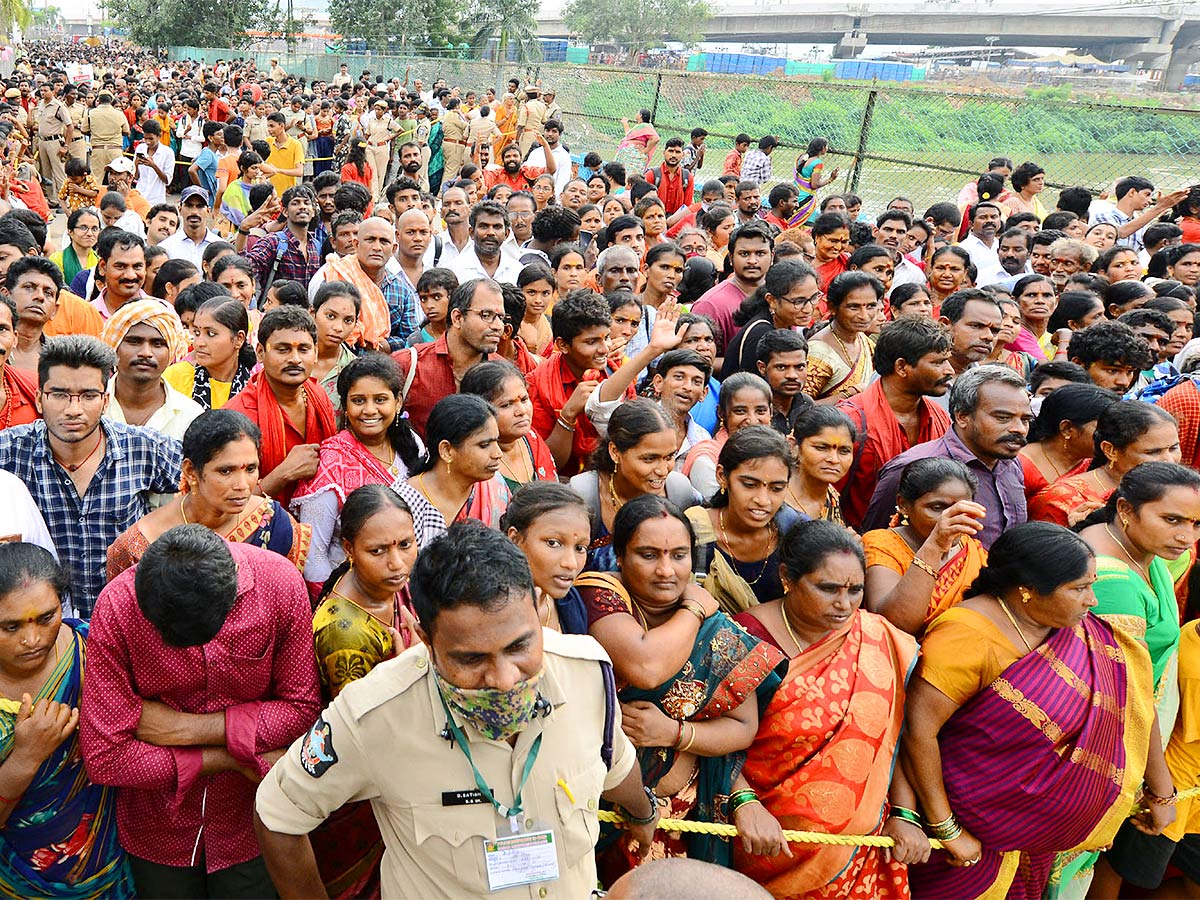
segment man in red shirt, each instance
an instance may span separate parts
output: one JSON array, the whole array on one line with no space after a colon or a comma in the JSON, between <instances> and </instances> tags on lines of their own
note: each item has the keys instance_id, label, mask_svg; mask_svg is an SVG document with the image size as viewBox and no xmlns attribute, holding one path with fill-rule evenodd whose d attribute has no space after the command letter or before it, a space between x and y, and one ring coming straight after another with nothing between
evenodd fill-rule
<instances>
[{"instance_id":1,"label":"man in red shirt","mask_svg":"<svg viewBox=\"0 0 1200 900\"><path fill-rule=\"evenodd\" d=\"M748 150L751 143L751 137L741 132L735 139L735 147L726 156L723 163L722 175L731 175L740 178L741 170L745 154Z\"/></svg>"},{"instance_id":2,"label":"man in red shirt","mask_svg":"<svg viewBox=\"0 0 1200 900\"><path fill-rule=\"evenodd\" d=\"M770 208L761 218L781 231L789 227L788 223L798 207L798 190L795 184L785 182L776 185L771 190L768 197Z\"/></svg>"},{"instance_id":3,"label":"man in red shirt","mask_svg":"<svg viewBox=\"0 0 1200 900\"><path fill-rule=\"evenodd\" d=\"M862 392L838 404L850 418L857 433L854 462L842 484L842 512L846 523L857 529L861 527L884 464L912 446L942 437L950 426L949 414L929 398L944 396L949 389L955 372L950 361L951 345L949 336L935 321L921 317L902 316L884 326L878 338L874 354L874 367L880 377Z\"/></svg>"},{"instance_id":4,"label":"man in red shirt","mask_svg":"<svg viewBox=\"0 0 1200 900\"><path fill-rule=\"evenodd\" d=\"M262 431L260 450L260 485L263 493L278 500L286 507L298 482L315 475L319 459L319 444L337 432L335 414L327 393L311 376L316 359L316 326L308 312L296 306L284 305L268 311L259 323L257 352L263 369L223 408L242 412Z\"/></svg>"},{"instance_id":5,"label":"man in red shirt","mask_svg":"<svg viewBox=\"0 0 1200 900\"><path fill-rule=\"evenodd\" d=\"M308 729L321 709L308 593L295 566L280 554L243 543L229 543L209 528L194 523L169 529L147 548L140 562L111 581L98 597L88 639L88 670L80 706L80 745L90 780L116 788L116 822L122 847L128 852L139 896L260 897L276 895L252 829L256 785L291 743Z\"/></svg>"},{"instance_id":6,"label":"man in red shirt","mask_svg":"<svg viewBox=\"0 0 1200 900\"><path fill-rule=\"evenodd\" d=\"M447 308L447 331L436 341L397 351L392 354L405 376L403 407L410 425L423 437L432 407L443 397L456 393L462 377L468 369L497 351L505 329L505 308L500 284L487 279L475 279L463 283L451 294ZM416 370L410 375L410 370L415 362Z\"/></svg>"},{"instance_id":7,"label":"man in red shirt","mask_svg":"<svg viewBox=\"0 0 1200 900\"><path fill-rule=\"evenodd\" d=\"M682 138L674 137L667 140L664 149L664 160L661 166L645 170L645 181L655 186L655 190L669 216L693 200L693 173L682 168L684 145Z\"/></svg>"},{"instance_id":8,"label":"man in red shirt","mask_svg":"<svg viewBox=\"0 0 1200 900\"><path fill-rule=\"evenodd\" d=\"M724 197L724 185L719 179L712 179L702 184L700 201L681 207L668 219L669 225L667 235L670 239L677 237L684 228L694 226L700 213L709 209L714 203L721 202Z\"/></svg>"},{"instance_id":9,"label":"man in red shirt","mask_svg":"<svg viewBox=\"0 0 1200 900\"><path fill-rule=\"evenodd\" d=\"M229 105L220 97L219 87L216 83L210 82L204 86L203 92L207 105L207 118L211 121L222 123L226 122L232 115Z\"/></svg>"},{"instance_id":10,"label":"man in red shirt","mask_svg":"<svg viewBox=\"0 0 1200 900\"><path fill-rule=\"evenodd\" d=\"M501 157L502 165L498 167L490 166L484 169L485 190L489 190L499 184L506 184L515 191L528 191L535 180L542 174L554 174L557 170L556 162L544 135L537 133L536 138L543 149L546 162L546 167L523 165L521 151L515 143L507 145L502 152Z\"/></svg>"}]
</instances>

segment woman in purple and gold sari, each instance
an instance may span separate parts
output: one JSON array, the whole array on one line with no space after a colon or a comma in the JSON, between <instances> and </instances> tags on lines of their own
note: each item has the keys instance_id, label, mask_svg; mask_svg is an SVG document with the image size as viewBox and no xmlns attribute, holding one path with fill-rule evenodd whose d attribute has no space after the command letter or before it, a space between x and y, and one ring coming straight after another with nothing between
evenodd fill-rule
<instances>
[{"instance_id":1,"label":"woman in purple and gold sari","mask_svg":"<svg viewBox=\"0 0 1200 900\"><path fill-rule=\"evenodd\" d=\"M659 495L645 494L625 503L614 518L613 543L620 566L620 573L585 573L575 581L589 614L589 632L611 656L622 708L622 728L637 748L644 783L657 791L665 817L724 822L730 789L758 729L761 710L768 704L786 666L782 652L753 637L720 612L713 597L691 582L695 539L690 522L677 506ZM729 866L730 843L708 835L659 832L648 858L684 856ZM637 858L602 832L599 859L601 876L609 883L637 862Z\"/></svg>"},{"instance_id":2,"label":"woman in purple and gold sari","mask_svg":"<svg viewBox=\"0 0 1200 900\"><path fill-rule=\"evenodd\" d=\"M92 784L85 773L76 729L86 654L87 623L62 618L61 603L69 581L47 550L28 543L0 543L0 704L0 868L0 896L21 898L50 897L81 900L134 897L134 887L126 859L118 840L113 789Z\"/></svg>"},{"instance_id":3,"label":"woman in purple and gold sari","mask_svg":"<svg viewBox=\"0 0 1200 900\"><path fill-rule=\"evenodd\" d=\"M909 687L903 754L929 833L945 843L925 864L909 866L913 898L999 898L1039 900L1045 891L1057 853L1106 846L1128 815L1141 788L1154 797L1171 797L1174 785L1160 754L1149 754L1150 740L1159 740L1150 685L1152 675L1149 655L1141 645L1092 614L1096 565L1092 549L1077 535L1050 523L1032 522L1009 529L992 545L988 562L963 602L933 621L925 635L916 677ZM1173 806L1153 804L1138 817L1139 827L1156 835L1174 819Z\"/></svg>"}]
</instances>

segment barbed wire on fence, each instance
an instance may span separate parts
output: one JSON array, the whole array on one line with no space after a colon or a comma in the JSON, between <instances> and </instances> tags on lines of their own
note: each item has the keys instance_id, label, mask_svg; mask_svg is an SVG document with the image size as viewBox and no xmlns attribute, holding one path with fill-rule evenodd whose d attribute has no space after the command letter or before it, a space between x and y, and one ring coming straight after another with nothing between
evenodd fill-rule
<instances>
[{"instance_id":1,"label":"barbed wire on fence","mask_svg":"<svg viewBox=\"0 0 1200 900\"><path fill-rule=\"evenodd\" d=\"M428 88L439 77L464 89L502 88L508 78L536 79L555 88L566 128L564 143L577 152L595 150L610 159L623 135L621 120L647 108L660 135L685 137L698 125L709 131L709 160L700 176L718 174L719 162L740 131L757 138L770 133L782 141L773 156L775 178L790 180L795 159L815 136L827 137L844 174L831 190L854 191L864 198L866 210L878 211L897 194L909 197L920 210L937 201L951 198L995 156L1036 161L1046 169L1049 188L1082 185L1099 194L1124 175L1141 174L1163 188L1183 187L1197 180L1193 172L1200 150L1200 111L921 89L888 83L837 83L801 77L730 76L705 73L553 63L529 63L433 57L424 54L364 55L264 52L179 47L172 50L171 57L215 62L217 58L252 57L261 69L277 56L290 73L312 80L331 80L345 61L356 76L363 68L383 77L420 78Z\"/></svg>"}]
</instances>

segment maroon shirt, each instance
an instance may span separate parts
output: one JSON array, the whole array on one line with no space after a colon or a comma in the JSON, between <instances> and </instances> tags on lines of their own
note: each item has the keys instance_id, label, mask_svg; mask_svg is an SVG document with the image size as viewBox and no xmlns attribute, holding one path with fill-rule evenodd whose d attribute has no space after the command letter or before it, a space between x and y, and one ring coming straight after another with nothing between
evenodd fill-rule
<instances>
[{"instance_id":1,"label":"maroon shirt","mask_svg":"<svg viewBox=\"0 0 1200 900\"><path fill-rule=\"evenodd\" d=\"M423 437L428 419L434 405L441 399L457 392L458 386L454 377L452 361L448 347L447 338L444 334L435 341L396 351L392 355L406 379L415 348L417 361L417 370L405 395L403 408L408 417L409 424Z\"/></svg>"},{"instance_id":2,"label":"maroon shirt","mask_svg":"<svg viewBox=\"0 0 1200 900\"><path fill-rule=\"evenodd\" d=\"M201 775L202 752L200 747L158 747L135 737L143 700L154 700L188 713L224 712L227 750L261 777L269 768L261 754L285 747L311 727L321 708L307 590L295 566L281 555L245 544L228 545L239 568L237 600L215 639L201 646L181 648L168 645L141 612L133 589L136 567L126 570L106 586L97 600L87 644L87 666L80 709L80 740L88 775L95 783L117 786L117 821L121 845L131 854L162 865L185 867L204 861L209 873L246 862L261 854L251 824L257 786L238 771Z\"/></svg>"}]
</instances>

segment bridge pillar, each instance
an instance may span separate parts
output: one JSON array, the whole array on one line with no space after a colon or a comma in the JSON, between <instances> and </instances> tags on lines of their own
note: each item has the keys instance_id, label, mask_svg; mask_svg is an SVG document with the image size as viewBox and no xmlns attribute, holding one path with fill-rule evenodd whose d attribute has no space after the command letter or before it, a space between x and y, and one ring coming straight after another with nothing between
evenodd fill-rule
<instances>
[{"instance_id":1,"label":"bridge pillar","mask_svg":"<svg viewBox=\"0 0 1200 900\"><path fill-rule=\"evenodd\" d=\"M1165 91L1176 91L1182 88L1188 70L1200 57L1200 48L1193 46L1175 46L1168 57L1168 61L1162 78L1161 89Z\"/></svg>"},{"instance_id":2,"label":"bridge pillar","mask_svg":"<svg viewBox=\"0 0 1200 900\"><path fill-rule=\"evenodd\" d=\"M834 49L833 59L855 59L863 53L867 44L867 36L857 31L844 34Z\"/></svg>"}]
</instances>

